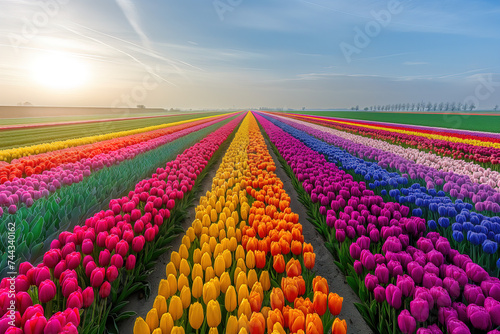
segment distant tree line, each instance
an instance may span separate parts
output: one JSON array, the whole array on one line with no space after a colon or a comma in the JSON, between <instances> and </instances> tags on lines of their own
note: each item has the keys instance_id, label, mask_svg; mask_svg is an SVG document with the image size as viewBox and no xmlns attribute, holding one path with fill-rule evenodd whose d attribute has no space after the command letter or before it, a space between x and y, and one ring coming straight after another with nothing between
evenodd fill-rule
<instances>
[{"instance_id":1,"label":"distant tree line","mask_svg":"<svg viewBox=\"0 0 500 334\"><path fill-rule=\"evenodd\" d=\"M415 103L404 103L381 105L374 105L364 108L365 111L418 111L422 112L427 111L427 112L460 111L473 111L476 107L475 103L450 102L443 102L437 103L427 102L419 102ZM359 106L350 108L352 110L359 110Z\"/></svg>"}]
</instances>

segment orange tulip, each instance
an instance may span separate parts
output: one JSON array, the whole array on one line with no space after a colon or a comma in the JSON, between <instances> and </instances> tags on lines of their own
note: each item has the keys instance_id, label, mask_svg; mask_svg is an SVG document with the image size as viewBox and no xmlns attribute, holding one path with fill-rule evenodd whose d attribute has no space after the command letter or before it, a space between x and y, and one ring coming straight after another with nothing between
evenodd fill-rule
<instances>
[{"instance_id":1,"label":"orange tulip","mask_svg":"<svg viewBox=\"0 0 500 334\"><path fill-rule=\"evenodd\" d=\"M277 256L275 255L281 254L281 248L279 244L279 242L273 242L275 241L271 242L271 255L273 256Z\"/></svg>"},{"instance_id":2,"label":"orange tulip","mask_svg":"<svg viewBox=\"0 0 500 334\"><path fill-rule=\"evenodd\" d=\"M279 244L281 248L281 253L285 255L289 253L290 251L290 244L286 239L282 237L279 241Z\"/></svg>"},{"instance_id":3,"label":"orange tulip","mask_svg":"<svg viewBox=\"0 0 500 334\"><path fill-rule=\"evenodd\" d=\"M305 330L305 317L302 311L301 311L297 309L290 309L289 314L289 325L290 331L294 333L299 331L300 330Z\"/></svg>"},{"instance_id":4,"label":"orange tulip","mask_svg":"<svg viewBox=\"0 0 500 334\"><path fill-rule=\"evenodd\" d=\"M306 334L322 334L324 333L323 324L318 314L312 313L314 314L308 314L306 317Z\"/></svg>"},{"instance_id":5,"label":"orange tulip","mask_svg":"<svg viewBox=\"0 0 500 334\"><path fill-rule=\"evenodd\" d=\"M313 266L314 268L315 262L316 254L311 252L306 252L308 253L304 253L304 264L307 269L312 270Z\"/></svg>"},{"instance_id":6,"label":"orange tulip","mask_svg":"<svg viewBox=\"0 0 500 334\"><path fill-rule=\"evenodd\" d=\"M285 305L284 295L282 290L279 288L273 288L271 293L270 296L270 301L271 307L273 310L278 309L281 311Z\"/></svg>"},{"instance_id":7,"label":"orange tulip","mask_svg":"<svg viewBox=\"0 0 500 334\"><path fill-rule=\"evenodd\" d=\"M338 318L336 318L333 323L332 328L332 334L346 334L347 330L347 325L345 320L341 320Z\"/></svg>"},{"instance_id":8,"label":"orange tulip","mask_svg":"<svg viewBox=\"0 0 500 334\"><path fill-rule=\"evenodd\" d=\"M298 295L301 296L305 294L306 289L305 282L302 276L296 276L292 278L296 283L298 290Z\"/></svg>"},{"instance_id":9,"label":"orange tulip","mask_svg":"<svg viewBox=\"0 0 500 334\"><path fill-rule=\"evenodd\" d=\"M251 307L251 310L254 312L258 312L261 310L262 304L262 299L259 293L260 292L254 291L252 292L251 292L248 299Z\"/></svg>"},{"instance_id":10,"label":"orange tulip","mask_svg":"<svg viewBox=\"0 0 500 334\"><path fill-rule=\"evenodd\" d=\"M302 253L302 243L300 241L294 240L293 240L291 244L291 250L294 255L298 255Z\"/></svg>"},{"instance_id":11,"label":"orange tulip","mask_svg":"<svg viewBox=\"0 0 500 334\"><path fill-rule=\"evenodd\" d=\"M306 315L310 313L314 313L315 312L313 304L309 298L296 298L294 302L294 308L299 309Z\"/></svg>"},{"instance_id":12,"label":"orange tulip","mask_svg":"<svg viewBox=\"0 0 500 334\"><path fill-rule=\"evenodd\" d=\"M277 254L279 255L274 256L273 261L273 269L279 274L283 273L285 269L285 263L284 258L282 254Z\"/></svg>"},{"instance_id":13,"label":"orange tulip","mask_svg":"<svg viewBox=\"0 0 500 334\"><path fill-rule=\"evenodd\" d=\"M279 309L276 309L268 312L267 323L268 333L272 333L273 332L274 324L279 323L283 328L284 324L284 319L283 315Z\"/></svg>"},{"instance_id":14,"label":"orange tulip","mask_svg":"<svg viewBox=\"0 0 500 334\"><path fill-rule=\"evenodd\" d=\"M292 258L286 265L286 270L288 278L289 277L293 277L301 275L302 271L302 267L301 266L300 261Z\"/></svg>"},{"instance_id":15,"label":"orange tulip","mask_svg":"<svg viewBox=\"0 0 500 334\"><path fill-rule=\"evenodd\" d=\"M315 292L320 291L328 295L329 291L328 283L326 279L320 276L315 276L312 283L313 285L313 291Z\"/></svg>"},{"instance_id":16,"label":"orange tulip","mask_svg":"<svg viewBox=\"0 0 500 334\"><path fill-rule=\"evenodd\" d=\"M328 306L330 311L333 316L336 316L340 314L342 308L343 298L344 297L340 297L337 293L330 293L328 297Z\"/></svg>"},{"instance_id":17,"label":"orange tulip","mask_svg":"<svg viewBox=\"0 0 500 334\"><path fill-rule=\"evenodd\" d=\"M249 326L249 333L252 334L264 334L265 332L266 326L264 316L259 312L254 312L251 317L250 319Z\"/></svg>"},{"instance_id":18,"label":"orange tulip","mask_svg":"<svg viewBox=\"0 0 500 334\"><path fill-rule=\"evenodd\" d=\"M313 253L313 246L309 243L304 243L303 246L303 254L310 252Z\"/></svg>"},{"instance_id":19,"label":"orange tulip","mask_svg":"<svg viewBox=\"0 0 500 334\"><path fill-rule=\"evenodd\" d=\"M299 290L296 282L293 278L287 277L286 278L282 278L282 289L285 297L288 302L291 303L297 298L299 294Z\"/></svg>"},{"instance_id":20,"label":"orange tulip","mask_svg":"<svg viewBox=\"0 0 500 334\"><path fill-rule=\"evenodd\" d=\"M266 253L262 251L256 250L255 253L255 257L256 267L259 269L261 269L265 267L266 263Z\"/></svg>"},{"instance_id":21,"label":"orange tulip","mask_svg":"<svg viewBox=\"0 0 500 334\"><path fill-rule=\"evenodd\" d=\"M262 271L259 281L261 284L264 291L268 291L270 289L271 285L269 274L270 273L266 270L267 271Z\"/></svg>"},{"instance_id":22,"label":"orange tulip","mask_svg":"<svg viewBox=\"0 0 500 334\"><path fill-rule=\"evenodd\" d=\"M319 316L321 316L326 312L327 306L327 294L324 293L320 291L315 291L314 294L313 303L314 309Z\"/></svg>"},{"instance_id":23,"label":"orange tulip","mask_svg":"<svg viewBox=\"0 0 500 334\"><path fill-rule=\"evenodd\" d=\"M284 328L289 328L289 324L290 314L291 307L287 306L284 306L282 312L284 320Z\"/></svg>"}]
</instances>

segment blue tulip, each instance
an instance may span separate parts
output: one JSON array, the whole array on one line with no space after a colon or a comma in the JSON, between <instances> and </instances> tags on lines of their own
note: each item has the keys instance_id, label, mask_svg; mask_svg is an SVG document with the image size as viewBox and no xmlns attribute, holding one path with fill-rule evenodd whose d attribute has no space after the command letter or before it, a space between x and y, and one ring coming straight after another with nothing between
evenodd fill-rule
<instances>
[{"instance_id":1,"label":"blue tulip","mask_svg":"<svg viewBox=\"0 0 500 334\"><path fill-rule=\"evenodd\" d=\"M461 242L464 240L464 236L462 232L458 231L453 231L452 235L453 239L460 243Z\"/></svg>"},{"instance_id":2,"label":"blue tulip","mask_svg":"<svg viewBox=\"0 0 500 334\"><path fill-rule=\"evenodd\" d=\"M498 243L500 243L500 234L496 234L494 237L494 241Z\"/></svg>"},{"instance_id":3,"label":"blue tulip","mask_svg":"<svg viewBox=\"0 0 500 334\"><path fill-rule=\"evenodd\" d=\"M434 202L435 203L430 203L429 208L432 212L437 212L438 210L438 205Z\"/></svg>"},{"instance_id":4,"label":"blue tulip","mask_svg":"<svg viewBox=\"0 0 500 334\"><path fill-rule=\"evenodd\" d=\"M428 227L432 230L433 230L437 229L437 225L435 221L433 220L429 220L428 223Z\"/></svg>"},{"instance_id":5,"label":"blue tulip","mask_svg":"<svg viewBox=\"0 0 500 334\"><path fill-rule=\"evenodd\" d=\"M480 243L479 237L477 233L470 231L468 231L467 234L467 240L473 244L475 245L479 245Z\"/></svg>"},{"instance_id":6,"label":"blue tulip","mask_svg":"<svg viewBox=\"0 0 500 334\"><path fill-rule=\"evenodd\" d=\"M447 210L446 207L442 206L439 206L437 212L438 210L438 214L443 217L444 216L448 215L447 214Z\"/></svg>"},{"instance_id":7,"label":"blue tulip","mask_svg":"<svg viewBox=\"0 0 500 334\"><path fill-rule=\"evenodd\" d=\"M455 231L462 231L463 229L463 228L462 224L458 223L454 223L453 225L452 223L452 230Z\"/></svg>"},{"instance_id":8,"label":"blue tulip","mask_svg":"<svg viewBox=\"0 0 500 334\"><path fill-rule=\"evenodd\" d=\"M472 224L476 225L480 223L480 220L478 216L476 215L471 215L471 216L470 220Z\"/></svg>"},{"instance_id":9,"label":"blue tulip","mask_svg":"<svg viewBox=\"0 0 500 334\"><path fill-rule=\"evenodd\" d=\"M465 222L466 221L466 217L461 213L462 214L457 215L455 219L456 219L456 222L461 224Z\"/></svg>"},{"instance_id":10,"label":"blue tulip","mask_svg":"<svg viewBox=\"0 0 500 334\"><path fill-rule=\"evenodd\" d=\"M419 208L414 209L412 211L412 215L417 217L421 217L422 215L422 210Z\"/></svg>"},{"instance_id":11,"label":"blue tulip","mask_svg":"<svg viewBox=\"0 0 500 334\"><path fill-rule=\"evenodd\" d=\"M462 224L464 232L465 231L472 231L474 229L474 225L469 222L466 222Z\"/></svg>"},{"instance_id":12,"label":"blue tulip","mask_svg":"<svg viewBox=\"0 0 500 334\"><path fill-rule=\"evenodd\" d=\"M474 232L478 233L482 233L486 235L488 233L488 229L485 227L481 225L476 225L474 228Z\"/></svg>"},{"instance_id":13,"label":"blue tulip","mask_svg":"<svg viewBox=\"0 0 500 334\"><path fill-rule=\"evenodd\" d=\"M489 240L485 240L482 244L483 250L485 252L488 254L493 254L497 252L498 247L497 243Z\"/></svg>"},{"instance_id":14,"label":"blue tulip","mask_svg":"<svg viewBox=\"0 0 500 334\"><path fill-rule=\"evenodd\" d=\"M437 196L440 197L444 197L445 196L445 192L441 190L439 192L438 190Z\"/></svg>"},{"instance_id":15,"label":"blue tulip","mask_svg":"<svg viewBox=\"0 0 500 334\"><path fill-rule=\"evenodd\" d=\"M387 190L383 189L381 192L382 197L383 196L386 196L387 194Z\"/></svg>"},{"instance_id":16,"label":"blue tulip","mask_svg":"<svg viewBox=\"0 0 500 334\"><path fill-rule=\"evenodd\" d=\"M446 228L450 225L449 219L445 217L441 217L438 219L438 223L441 227Z\"/></svg>"},{"instance_id":17,"label":"blue tulip","mask_svg":"<svg viewBox=\"0 0 500 334\"><path fill-rule=\"evenodd\" d=\"M455 208L453 207L449 208L448 209L447 215L450 217L455 217L457 214L457 212Z\"/></svg>"}]
</instances>

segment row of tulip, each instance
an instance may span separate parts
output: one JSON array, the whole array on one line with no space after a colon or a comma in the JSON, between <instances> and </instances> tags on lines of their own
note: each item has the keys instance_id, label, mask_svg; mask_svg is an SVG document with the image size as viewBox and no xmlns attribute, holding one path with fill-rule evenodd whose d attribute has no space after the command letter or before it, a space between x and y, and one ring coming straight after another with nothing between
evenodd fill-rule
<instances>
[{"instance_id":1,"label":"row of tulip","mask_svg":"<svg viewBox=\"0 0 500 334\"><path fill-rule=\"evenodd\" d=\"M380 196L374 196L373 191L366 189L364 182L354 182L351 176L327 161L324 156L312 150L264 118L258 118L287 165L287 172L293 176L295 184L318 229L328 241L327 246L339 259L338 266L348 274L347 280L365 303L356 305L372 327L380 333L413 333L419 326L418 333L441 333L446 330L451 333L470 333L468 325L479 331L486 331L498 325L498 313L500 309L500 280L489 276L487 272L468 257L451 248L447 239L434 232L428 233L426 238L421 237L426 230L425 220L418 217L407 217L409 209L397 203L385 203ZM315 204L311 201L312 193L322 193L325 187L342 205L326 217L318 213L319 203Z\"/></svg>"},{"instance_id":2,"label":"row of tulip","mask_svg":"<svg viewBox=\"0 0 500 334\"><path fill-rule=\"evenodd\" d=\"M315 258L312 245L305 243L298 217L289 207L290 199L283 189L283 184L274 173L275 167L254 117L250 114L243 122L225 156L213 181L211 191L200 198L200 204L196 209L196 218L184 236L179 251L172 252L171 259L166 268L166 279L161 281L152 309L148 313L145 319L138 317L133 330L135 334L151 333L160 334L200 332L205 333L279 333L346 333L346 323L330 315L336 316L341 312L342 298L331 292L325 279L312 274Z\"/></svg>"},{"instance_id":3,"label":"row of tulip","mask_svg":"<svg viewBox=\"0 0 500 334\"><path fill-rule=\"evenodd\" d=\"M457 137L452 141L437 139L430 139L418 135L387 131L377 128L368 128L347 122L340 122L321 117L301 116L292 115L296 118L317 122L328 125L340 130L375 138L407 147L411 147L435 153L442 156L449 156L455 159L474 161L484 167L490 167L498 171L500 160L500 149L497 147L476 146L475 144L466 144L470 140ZM492 142L490 138L484 137L485 142L472 138L472 142L485 143L484 145L500 145Z\"/></svg>"},{"instance_id":4,"label":"row of tulip","mask_svg":"<svg viewBox=\"0 0 500 334\"><path fill-rule=\"evenodd\" d=\"M163 124L159 127L152 127L124 132L124 134L118 136L114 133L102 135L102 139L98 140L93 139L88 142L84 139L74 139L75 143L62 145L60 148L47 151L37 149L27 156L19 159L13 159L10 164L5 164L0 167L0 184L6 184L6 186L20 186L19 182L9 183L12 181L39 174L65 164L77 163L83 160L86 161L102 154L108 154L120 149L143 143L190 127L196 125L202 124L208 121L225 116L213 116L191 119L167 124ZM46 175L32 180L33 184L32 187L38 190L40 182L49 183L50 179ZM99 167L99 162L93 162L80 167L95 168ZM40 145L55 145L54 142ZM103 161L104 164L110 164L111 162ZM117 158L107 158L113 160Z\"/></svg>"},{"instance_id":5,"label":"row of tulip","mask_svg":"<svg viewBox=\"0 0 500 334\"><path fill-rule=\"evenodd\" d=\"M472 184L472 188L466 184L462 192L462 187L458 188L452 185L450 190L454 189L463 196L472 191L475 184L479 184L475 188L482 184L489 186L497 191L500 190L500 173L490 169L486 169L476 164L462 160L455 160L413 148L408 148L388 143L382 140L364 137L357 134L338 130L328 127L317 125L316 123L294 120L300 124L307 125L315 129L319 129L333 136L347 140L352 145L357 144L355 149L346 148L352 153L354 152L359 155L363 152L360 157L374 160L382 166L392 168L398 168L400 165L405 164L404 172L407 173L413 168L414 170L413 174L418 176L420 169L425 175L429 174L429 178L430 186L443 182L438 180L444 177L438 175L436 179L434 170L446 172L458 175L464 175L469 177ZM430 172L426 171L427 167L430 167ZM459 182L463 185L469 182ZM458 180L452 181L456 183Z\"/></svg>"},{"instance_id":6,"label":"row of tulip","mask_svg":"<svg viewBox=\"0 0 500 334\"><path fill-rule=\"evenodd\" d=\"M51 197L38 199L31 207L21 207L15 215L5 215L0 218L0 233L6 235L8 226L15 226L16 250L16 257L17 263L24 261L37 262L49 248L51 240L58 237L60 232L71 228L96 212L105 208L107 203L112 199L127 193L129 189L133 189L137 182L155 172L157 166L175 158L175 156L194 144L229 121L226 119L202 129L183 136L157 148L142 154L134 159L125 161L121 163L102 170L89 176L82 182L60 188ZM5 277L8 270L7 265L9 258L9 253L2 251L0 262L0 278ZM8 240L4 238L1 242L0 249L6 250L8 246ZM117 179L121 180L120 184L116 184Z\"/></svg>"},{"instance_id":7,"label":"row of tulip","mask_svg":"<svg viewBox=\"0 0 500 334\"><path fill-rule=\"evenodd\" d=\"M343 170L348 171L358 180L372 181L376 179L375 184L385 182L384 190L376 189L377 193L383 196L385 200L398 202L402 204L407 204L413 215L426 218L429 222L429 227L435 230L438 226L443 236L454 239L460 243L466 238L471 244L459 246L455 243L454 247L472 256L475 262L485 266L489 271L498 273L499 269L496 263L500 264L498 246L500 239L500 216L488 217L469 211L473 206L458 199L455 203L442 192L429 191L417 183L408 188L392 188L398 185L397 181L403 180L398 173L389 173L376 164L358 159L343 150L338 149L327 144L306 134L306 132L333 144L349 147L345 140L338 140L334 137L317 129L313 129L307 126L281 119L281 121L274 119L273 122L309 147L326 156L329 161L341 165ZM326 198L321 203L324 207L320 209L325 212L330 198ZM500 211L500 207L494 208L488 214ZM369 183L370 188L375 190L374 183ZM315 203L322 198L312 199ZM483 203L476 203L477 208ZM484 250L485 254L478 249ZM447 227L453 224L451 228Z\"/></svg>"},{"instance_id":8,"label":"row of tulip","mask_svg":"<svg viewBox=\"0 0 500 334\"><path fill-rule=\"evenodd\" d=\"M63 332L72 333L104 333L106 325L132 314L120 312L127 303L125 299L132 293L143 288L147 273L154 265L153 260L165 251L165 247L180 229L176 224L180 214L189 206L193 189L199 176L205 176L204 171L211 159L241 120L240 116L198 142L161 168L150 178L142 180L129 195L109 202L109 210L100 212L85 221L85 225L75 227L72 232L62 232L51 244L51 249L45 253L42 263L35 267L29 262L22 263L19 268L19 274L13 279L4 278L0 285L0 333L42 333L46 334Z\"/></svg>"},{"instance_id":9,"label":"row of tulip","mask_svg":"<svg viewBox=\"0 0 500 334\"><path fill-rule=\"evenodd\" d=\"M3 213L15 214L19 205L32 206L36 200L48 196L63 186L81 182L92 174L106 167L117 165L126 160L130 160L139 155L166 144L185 135L207 127L227 118L229 116L223 116L188 123L145 134L137 135L133 138L129 137L121 137L113 140L71 149L53 152L52 156L47 155L24 161L24 163L36 166L43 172L32 174L27 172L30 176L18 178L17 177L0 185L0 219ZM54 165L63 161L70 161L46 170L43 161L48 158L58 160ZM24 165L25 170L31 167ZM54 156L61 156L61 160ZM1 208L6 208L5 213Z\"/></svg>"}]
</instances>

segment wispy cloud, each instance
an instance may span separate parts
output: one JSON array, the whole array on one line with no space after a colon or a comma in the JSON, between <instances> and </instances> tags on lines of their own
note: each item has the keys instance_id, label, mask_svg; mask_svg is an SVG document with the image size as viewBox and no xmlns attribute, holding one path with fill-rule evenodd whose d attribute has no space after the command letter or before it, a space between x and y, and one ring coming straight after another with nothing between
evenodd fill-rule
<instances>
[{"instance_id":1,"label":"wispy cloud","mask_svg":"<svg viewBox=\"0 0 500 334\"><path fill-rule=\"evenodd\" d=\"M403 62L403 65L410 66L427 65L428 63L428 62L412 61L407 61Z\"/></svg>"},{"instance_id":2,"label":"wispy cloud","mask_svg":"<svg viewBox=\"0 0 500 334\"><path fill-rule=\"evenodd\" d=\"M143 43L147 48L151 48L150 46L150 42L148 38L141 25L140 19L138 14L134 3L130 0L116 0L117 4L121 8L129 23L141 39Z\"/></svg>"}]
</instances>

